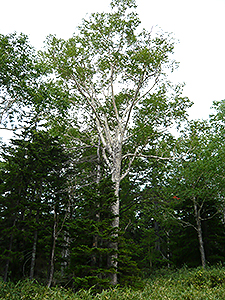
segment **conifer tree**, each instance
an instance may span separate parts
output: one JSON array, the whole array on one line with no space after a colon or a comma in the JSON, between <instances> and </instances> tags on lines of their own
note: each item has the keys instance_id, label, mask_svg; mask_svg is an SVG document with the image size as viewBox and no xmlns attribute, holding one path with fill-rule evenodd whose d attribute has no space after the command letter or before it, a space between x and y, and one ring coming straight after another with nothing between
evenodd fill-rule
<instances>
[{"instance_id":1,"label":"conifer tree","mask_svg":"<svg viewBox=\"0 0 225 300\"><path fill-rule=\"evenodd\" d=\"M114 216L110 208L115 199L114 192L111 180L107 178L101 180L98 184L94 182L85 187L80 188L76 200L76 207L72 214L72 218L67 221L67 229L71 237L70 250L70 263L69 272L72 272L73 276L73 287L76 289L93 287L97 292L110 285L110 275L115 272L109 262L109 259L113 251L109 246L112 239L112 234L114 230L111 224Z\"/></svg>"},{"instance_id":2,"label":"conifer tree","mask_svg":"<svg viewBox=\"0 0 225 300\"><path fill-rule=\"evenodd\" d=\"M37 254L39 232L45 228L44 221L47 217L52 219L52 210L55 205L60 211L60 216L64 214L67 206L66 189L65 191L66 183L65 170L68 163L68 158L64 153L62 148L59 144L58 139L50 137L47 132L40 132L32 131L23 135L22 138L12 140L10 146L6 147L3 153L4 167L1 171L2 175L1 190L1 227L4 239L0 247L3 247L5 253L1 258L5 263L4 280L6 280L9 268L9 262L20 256L21 263L18 272L25 272L29 261L30 268L29 273L30 278L33 278L35 270L35 261ZM26 248L30 249L30 255L25 258ZM9 242L6 247L4 240ZM22 248L20 240L24 241Z\"/></svg>"}]
</instances>

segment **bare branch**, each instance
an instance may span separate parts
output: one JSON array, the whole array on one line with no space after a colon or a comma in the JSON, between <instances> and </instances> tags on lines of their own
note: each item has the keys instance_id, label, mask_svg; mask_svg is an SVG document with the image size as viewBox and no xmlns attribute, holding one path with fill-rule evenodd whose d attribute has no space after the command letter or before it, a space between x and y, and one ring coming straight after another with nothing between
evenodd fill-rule
<instances>
[{"instance_id":1,"label":"bare branch","mask_svg":"<svg viewBox=\"0 0 225 300\"><path fill-rule=\"evenodd\" d=\"M170 216L177 221L184 227L193 227L197 232L198 230L194 225L189 222L184 221L178 217L177 218L174 214L170 213L169 214Z\"/></svg>"},{"instance_id":2,"label":"bare branch","mask_svg":"<svg viewBox=\"0 0 225 300\"><path fill-rule=\"evenodd\" d=\"M219 213L218 210L217 212L213 214L213 215L206 218L201 218L200 216L200 220L204 221L212 219L213 217Z\"/></svg>"},{"instance_id":3,"label":"bare branch","mask_svg":"<svg viewBox=\"0 0 225 300\"><path fill-rule=\"evenodd\" d=\"M130 225L131 223L131 222L130 218L129 221L125 228L124 229L124 234Z\"/></svg>"},{"instance_id":4,"label":"bare branch","mask_svg":"<svg viewBox=\"0 0 225 300\"><path fill-rule=\"evenodd\" d=\"M126 114L127 115L126 122L125 121L125 126L124 126L122 135L124 136L126 130L129 122L130 121L131 113L133 108L136 104L138 102L137 99L138 94L141 88L144 74L143 74L139 82L132 101L131 101L130 105L127 106L127 109L125 109L122 119L125 119Z\"/></svg>"},{"instance_id":5,"label":"bare branch","mask_svg":"<svg viewBox=\"0 0 225 300\"><path fill-rule=\"evenodd\" d=\"M0 131L1 130L16 131L17 130L26 129L30 127L28 126L22 126L14 128L0 127Z\"/></svg>"},{"instance_id":6,"label":"bare branch","mask_svg":"<svg viewBox=\"0 0 225 300\"><path fill-rule=\"evenodd\" d=\"M139 97L138 98L138 94L144 82L144 73L139 81L135 94L132 101L131 101L130 105L128 105L127 109L125 109L122 119L124 119L127 114L127 117L125 125L123 129L123 136L127 128L131 115L131 113L135 105L153 89L158 82L158 77L156 78L154 83L151 87L150 89L149 89L143 94Z\"/></svg>"},{"instance_id":7,"label":"bare branch","mask_svg":"<svg viewBox=\"0 0 225 300\"><path fill-rule=\"evenodd\" d=\"M135 149L135 151L132 156L132 157L129 161L129 163L127 169L123 175L122 175L120 180L124 179L128 174L130 170L131 166L133 162L137 156L139 150L138 147Z\"/></svg>"},{"instance_id":8,"label":"bare branch","mask_svg":"<svg viewBox=\"0 0 225 300\"><path fill-rule=\"evenodd\" d=\"M146 155L140 154L140 157L148 158L152 158L160 160L170 160L173 158L169 157L162 157L155 155Z\"/></svg>"},{"instance_id":9,"label":"bare branch","mask_svg":"<svg viewBox=\"0 0 225 300\"><path fill-rule=\"evenodd\" d=\"M115 113L116 118L121 131L122 133L122 130L120 124L119 116L117 107L115 102L115 98L113 84L114 67L115 66L111 66L111 70L110 83L111 88L112 100L113 105Z\"/></svg>"},{"instance_id":10,"label":"bare branch","mask_svg":"<svg viewBox=\"0 0 225 300\"><path fill-rule=\"evenodd\" d=\"M104 114L105 127L102 123L101 117L100 116L95 105L96 102L94 101L92 96L85 90L83 91L84 88L80 85L74 75L72 75L74 81L77 88L80 93L87 101L91 108L93 112L95 117L96 125L99 135L104 146L111 152L112 152L112 141L110 135L110 131L108 125L107 118ZM107 143L102 133L101 127L103 129L108 142ZM84 93L87 92L88 96Z\"/></svg>"}]
</instances>

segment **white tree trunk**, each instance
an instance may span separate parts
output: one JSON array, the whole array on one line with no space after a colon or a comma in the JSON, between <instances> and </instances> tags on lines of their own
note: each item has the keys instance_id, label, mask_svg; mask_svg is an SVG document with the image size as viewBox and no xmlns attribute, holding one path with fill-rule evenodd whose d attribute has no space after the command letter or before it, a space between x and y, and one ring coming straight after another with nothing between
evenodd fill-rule
<instances>
[{"instance_id":1,"label":"white tree trunk","mask_svg":"<svg viewBox=\"0 0 225 300\"><path fill-rule=\"evenodd\" d=\"M116 201L115 202L112 206L112 210L113 214L115 217L113 221L112 225L115 230L115 233L113 237L116 239L118 237L119 223L119 215L120 199L119 195L121 176L121 171L122 153L122 149L121 145L117 145L114 150L113 157L113 163L112 180L114 184ZM118 242L116 241L111 243L111 247L115 252L111 257L111 266L114 267L115 271L117 271L118 265ZM114 285L118 284L117 279L117 273L113 273L111 279L111 283Z\"/></svg>"},{"instance_id":2,"label":"white tree trunk","mask_svg":"<svg viewBox=\"0 0 225 300\"><path fill-rule=\"evenodd\" d=\"M34 276L34 272L35 264L36 257L37 245L38 233L37 228L34 232L34 239L32 253L31 261L30 272L30 279L32 280ZM38 223L39 215L39 209L36 214L36 223Z\"/></svg>"},{"instance_id":3,"label":"white tree trunk","mask_svg":"<svg viewBox=\"0 0 225 300\"><path fill-rule=\"evenodd\" d=\"M64 231L63 241L64 239L63 249L61 253L62 255L63 262L61 264L61 275L64 276L65 270L67 267L69 263L68 260L70 255L69 254L69 248L70 238L68 234L68 232Z\"/></svg>"},{"instance_id":4,"label":"white tree trunk","mask_svg":"<svg viewBox=\"0 0 225 300\"><path fill-rule=\"evenodd\" d=\"M101 173L100 158L100 154L101 140L99 136L97 151L97 169L96 180L96 184L99 185L101 177ZM93 237L93 242L92 247L94 248L98 248L99 237L96 233ZM98 224L100 221L100 217L99 207L99 203L97 203L96 221ZM93 254L92 257L92 265L95 265L97 261L96 254ZM99 192L98 193L99 195Z\"/></svg>"},{"instance_id":5,"label":"white tree trunk","mask_svg":"<svg viewBox=\"0 0 225 300\"><path fill-rule=\"evenodd\" d=\"M35 230L34 235L34 239L32 253L31 261L30 272L30 277L29 275L30 280L33 280L34 274L35 263L36 257L37 241L37 230Z\"/></svg>"},{"instance_id":6,"label":"white tree trunk","mask_svg":"<svg viewBox=\"0 0 225 300\"><path fill-rule=\"evenodd\" d=\"M206 261L205 254L204 246L202 232L201 222L200 213L200 209L198 209L196 201L194 199L194 205L195 217L197 226L197 230L199 243L199 247L201 258L202 267L205 269L206 265Z\"/></svg>"},{"instance_id":7,"label":"white tree trunk","mask_svg":"<svg viewBox=\"0 0 225 300\"><path fill-rule=\"evenodd\" d=\"M54 218L53 235L53 243L51 251L50 265L49 278L47 286L49 289L51 285L53 280L54 270L55 251L56 243L58 235L57 232L57 227L56 212L55 205L54 208Z\"/></svg>"}]
</instances>

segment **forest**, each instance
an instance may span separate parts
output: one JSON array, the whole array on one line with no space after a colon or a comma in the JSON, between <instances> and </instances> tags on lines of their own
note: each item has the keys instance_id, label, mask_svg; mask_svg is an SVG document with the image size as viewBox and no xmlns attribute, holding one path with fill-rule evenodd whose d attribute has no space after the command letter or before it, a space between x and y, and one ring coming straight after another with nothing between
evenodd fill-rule
<instances>
[{"instance_id":1,"label":"forest","mask_svg":"<svg viewBox=\"0 0 225 300\"><path fill-rule=\"evenodd\" d=\"M205 120L189 120L188 109L194 104L183 93L184 83L171 83L168 75L180 66L173 56L176 41L172 35L161 31L149 32L141 27L134 0L111 0L111 13L95 13L83 21L71 38L65 41L53 35L47 36L44 49L38 51L30 45L28 37L23 33L0 34L0 130L15 133L8 143L1 141L0 156L0 272L3 282L18 282L23 279L35 280L48 287L60 286L77 291L93 288L98 291L114 286L139 286L141 278L147 278L159 269L178 269L184 267L203 267L201 269L225 263L225 100L214 101L211 115Z\"/></svg>"}]
</instances>

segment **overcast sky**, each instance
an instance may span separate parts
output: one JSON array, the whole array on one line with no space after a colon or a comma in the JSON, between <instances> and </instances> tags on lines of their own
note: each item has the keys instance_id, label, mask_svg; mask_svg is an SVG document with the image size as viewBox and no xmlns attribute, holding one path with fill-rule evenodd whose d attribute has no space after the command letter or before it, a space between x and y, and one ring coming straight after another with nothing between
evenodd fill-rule
<instances>
[{"instance_id":1,"label":"overcast sky","mask_svg":"<svg viewBox=\"0 0 225 300\"><path fill-rule=\"evenodd\" d=\"M192 119L203 118L208 118L213 100L220 100L225 99L225 0L136 0L138 13L142 22L142 26L150 31L152 27L157 25L167 32L173 32L175 37L179 40L179 44L176 46L174 58L180 62L180 67L171 79L175 82L185 82L186 86L184 91L184 95L189 97L194 103L193 108L189 111L190 115ZM71 37L77 26L81 23L81 19L93 12L110 11L110 0L65 0L61 1L57 0L0 0L0 34L7 34L15 31L24 33L29 36L31 44L40 50L43 45L43 42L48 34L55 34L59 37L67 39Z\"/></svg>"}]
</instances>

